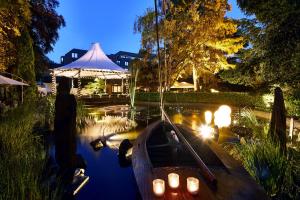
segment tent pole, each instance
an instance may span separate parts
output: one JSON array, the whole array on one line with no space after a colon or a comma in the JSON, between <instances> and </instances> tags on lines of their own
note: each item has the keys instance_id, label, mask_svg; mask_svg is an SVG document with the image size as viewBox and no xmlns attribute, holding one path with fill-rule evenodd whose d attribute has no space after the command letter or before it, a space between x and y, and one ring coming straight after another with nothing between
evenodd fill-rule
<instances>
[{"instance_id":1,"label":"tent pole","mask_svg":"<svg viewBox=\"0 0 300 200\"><path fill-rule=\"evenodd\" d=\"M124 89L123 76L122 79L121 89L122 87L121 91L123 95L124 93Z\"/></svg>"},{"instance_id":2,"label":"tent pole","mask_svg":"<svg viewBox=\"0 0 300 200\"><path fill-rule=\"evenodd\" d=\"M106 89L107 85L106 78L104 79L105 83L104 92L105 94L107 90Z\"/></svg>"},{"instance_id":3,"label":"tent pole","mask_svg":"<svg viewBox=\"0 0 300 200\"><path fill-rule=\"evenodd\" d=\"M71 87L73 90L74 86L74 80L72 76L71 81Z\"/></svg>"},{"instance_id":4,"label":"tent pole","mask_svg":"<svg viewBox=\"0 0 300 200\"><path fill-rule=\"evenodd\" d=\"M128 79L129 79L127 75L126 80L126 84L125 82L126 88L126 93L128 96L129 92L129 86Z\"/></svg>"},{"instance_id":5,"label":"tent pole","mask_svg":"<svg viewBox=\"0 0 300 200\"><path fill-rule=\"evenodd\" d=\"M79 70L78 75L78 84L77 93L77 97L80 98L81 96L81 78L80 74L81 70Z\"/></svg>"},{"instance_id":6,"label":"tent pole","mask_svg":"<svg viewBox=\"0 0 300 200\"><path fill-rule=\"evenodd\" d=\"M52 90L52 94L55 95L56 95L56 77L54 71L53 71L51 75L52 75L52 86L51 84Z\"/></svg>"}]
</instances>

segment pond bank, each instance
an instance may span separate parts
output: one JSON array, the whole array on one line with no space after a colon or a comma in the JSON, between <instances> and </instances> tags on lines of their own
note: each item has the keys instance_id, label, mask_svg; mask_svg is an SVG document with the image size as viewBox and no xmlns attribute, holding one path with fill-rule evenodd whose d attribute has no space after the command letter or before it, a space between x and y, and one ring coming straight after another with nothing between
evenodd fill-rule
<instances>
[{"instance_id":1,"label":"pond bank","mask_svg":"<svg viewBox=\"0 0 300 200\"><path fill-rule=\"evenodd\" d=\"M198 107L204 107L202 106L208 107L215 108L221 105L222 104L208 103L181 103L165 102L164 104L167 106L188 106L197 108ZM271 112L262 111L254 109L253 110L253 111L258 118L260 118L270 120L271 118ZM139 105L143 105L158 106L159 104L159 102L151 102L141 101L137 101L136 104ZM294 128L300 130L300 120L295 120L294 118ZM288 128L290 126L290 122L291 118L289 117L287 117L286 123ZM233 109L241 109L240 107L232 106Z\"/></svg>"}]
</instances>

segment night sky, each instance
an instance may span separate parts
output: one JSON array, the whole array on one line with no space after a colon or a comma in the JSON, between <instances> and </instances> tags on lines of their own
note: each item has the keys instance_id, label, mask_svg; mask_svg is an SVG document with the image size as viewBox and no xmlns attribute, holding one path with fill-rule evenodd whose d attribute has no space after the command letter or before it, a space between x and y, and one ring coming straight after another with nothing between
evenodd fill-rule
<instances>
[{"instance_id":1,"label":"night sky","mask_svg":"<svg viewBox=\"0 0 300 200\"><path fill-rule=\"evenodd\" d=\"M55 62L59 62L61 56L63 55L73 48L88 49L93 42L99 42L105 53L108 54L115 53L121 50L132 52L138 52L140 48L140 34L134 34L133 28L136 17L143 14L147 8L154 6L154 0L77 0L67 1L60 1L60 6L57 10L58 13L64 16L67 26L59 30L59 38L52 52L48 54L49 58ZM232 6L232 11L226 15L233 18L240 18L244 17L240 10L236 4L236 0L229 0L229 2Z\"/></svg>"}]
</instances>

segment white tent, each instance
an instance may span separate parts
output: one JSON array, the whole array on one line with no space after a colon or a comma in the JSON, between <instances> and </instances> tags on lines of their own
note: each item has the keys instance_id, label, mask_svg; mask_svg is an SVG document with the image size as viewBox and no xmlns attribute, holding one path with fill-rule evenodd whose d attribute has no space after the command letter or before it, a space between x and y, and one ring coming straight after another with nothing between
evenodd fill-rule
<instances>
[{"instance_id":1,"label":"white tent","mask_svg":"<svg viewBox=\"0 0 300 200\"><path fill-rule=\"evenodd\" d=\"M28 86L28 84L21 82L17 81L13 79L8 78L1 75L0 76L0 85L8 85L6 86L13 85Z\"/></svg>"},{"instance_id":2,"label":"white tent","mask_svg":"<svg viewBox=\"0 0 300 200\"><path fill-rule=\"evenodd\" d=\"M129 74L128 71L119 66L109 59L105 54L98 43L93 43L91 49L85 54L77 60L71 63L53 70L55 76L62 76L74 78L83 77L97 77L103 79L120 79L128 77Z\"/></svg>"},{"instance_id":3,"label":"white tent","mask_svg":"<svg viewBox=\"0 0 300 200\"><path fill-rule=\"evenodd\" d=\"M176 89L190 89L194 88L194 85L186 82L181 82L175 81L175 82L171 88Z\"/></svg>"},{"instance_id":4,"label":"white tent","mask_svg":"<svg viewBox=\"0 0 300 200\"><path fill-rule=\"evenodd\" d=\"M86 77L87 78L95 77L105 80L105 84L107 79L122 79L122 86L123 84L123 79L127 79L130 75L128 71L119 66L109 59L105 54L98 43L93 43L91 49L85 54L77 60L64 66L54 69L52 75L53 75L52 80L54 87L55 85L56 76L63 76L71 78L78 78L79 82L78 91L78 95L80 96L81 85L80 78Z\"/></svg>"},{"instance_id":5,"label":"white tent","mask_svg":"<svg viewBox=\"0 0 300 200\"><path fill-rule=\"evenodd\" d=\"M23 102L23 86L29 86L28 84L18 81L17 81L13 79L8 78L4 76L0 75L0 85L11 86L22 86L21 98L22 104Z\"/></svg>"}]
</instances>

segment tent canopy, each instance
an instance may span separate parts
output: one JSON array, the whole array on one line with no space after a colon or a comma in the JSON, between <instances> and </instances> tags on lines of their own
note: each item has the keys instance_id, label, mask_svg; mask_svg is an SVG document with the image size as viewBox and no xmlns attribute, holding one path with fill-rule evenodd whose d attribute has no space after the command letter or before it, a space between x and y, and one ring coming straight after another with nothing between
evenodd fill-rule
<instances>
[{"instance_id":1,"label":"tent canopy","mask_svg":"<svg viewBox=\"0 0 300 200\"><path fill-rule=\"evenodd\" d=\"M55 76L62 76L78 78L79 77L97 77L103 79L118 79L125 78L129 75L128 71L119 66L109 59L105 54L98 43L93 43L91 49L85 54L77 60L64 66L57 68L53 70Z\"/></svg>"},{"instance_id":2,"label":"tent canopy","mask_svg":"<svg viewBox=\"0 0 300 200\"><path fill-rule=\"evenodd\" d=\"M176 81L173 85L173 86L170 87L173 89L190 89L194 88L194 85L186 82L180 82Z\"/></svg>"},{"instance_id":3,"label":"tent canopy","mask_svg":"<svg viewBox=\"0 0 300 200\"><path fill-rule=\"evenodd\" d=\"M24 86L28 86L28 84L17 81L13 79L8 78L1 75L0 76L0 85L17 85Z\"/></svg>"}]
</instances>

